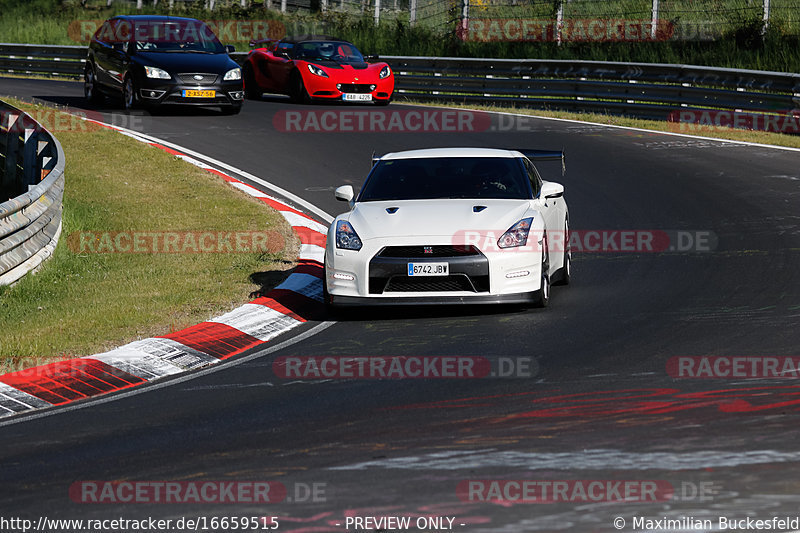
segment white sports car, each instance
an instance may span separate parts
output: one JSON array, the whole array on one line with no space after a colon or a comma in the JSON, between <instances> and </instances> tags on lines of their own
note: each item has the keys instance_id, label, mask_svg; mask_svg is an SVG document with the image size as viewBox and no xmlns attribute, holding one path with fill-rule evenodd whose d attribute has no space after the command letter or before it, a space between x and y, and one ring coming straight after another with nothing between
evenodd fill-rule
<instances>
[{"instance_id":1,"label":"white sports car","mask_svg":"<svg viewBox=\"0 0 800 533\"><path fill-rule=\"evenodd\" d=\"M567 284L570 278L569 220L563 185L543 180L531 160L561 160L563 170L564 152L470 148L439 148L390 153L373 159L374 165L357 198L351 185L340 186L335 192L336 199L349 202L352 210L338 216L329 228L326 247L324 284L326 303L336 306L352 305L449 303L526 303L541 307L548 306L551 282Z\"/></svg>"}]
</instances>

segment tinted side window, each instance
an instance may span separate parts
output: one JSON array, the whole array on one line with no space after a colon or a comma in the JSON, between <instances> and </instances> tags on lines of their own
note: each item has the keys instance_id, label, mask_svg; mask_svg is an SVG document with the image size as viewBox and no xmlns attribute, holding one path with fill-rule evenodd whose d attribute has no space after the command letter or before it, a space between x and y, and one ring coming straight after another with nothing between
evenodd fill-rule
<instances>
[{"instance_id":1,"label":"tinted side window","mask_svg":"<svg viewBox=\"0 0 800 533\"><path fill-rule=\"evenodd\" d=\"M105 44L110 44L113 34L109 21L105 21L101 26L95 33L93 37L96 41Z\"/></svg>"},{"instance_id":2,"label":"tinted side window","mask_svg":"<svg viewBox=\"0 0 800 533\"><path fill-rule=\"evenodd\" d=\"M533 189L534 197L538 197L540 193L542 185L542 179L534 165L527 159L523 159L524 163L529 180L530 180L532 189Z\"/></svg>"}]
</instances>

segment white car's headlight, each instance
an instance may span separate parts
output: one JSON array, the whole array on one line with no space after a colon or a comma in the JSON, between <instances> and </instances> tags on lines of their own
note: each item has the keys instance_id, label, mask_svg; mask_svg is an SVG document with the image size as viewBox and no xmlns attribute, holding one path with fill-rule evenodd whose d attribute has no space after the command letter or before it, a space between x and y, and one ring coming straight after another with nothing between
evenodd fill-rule
<instances>
[{"instance_id":1,"label":"white car's headlight","mask_svg":"<svg viewBox=\"0 0 800 533\"><path fill-rule=\"evenodd\" d=\"M498 246L503 249L508 248L524 246L526 245L529 232L531 228L533 217L529 217L519 221L506 231L498 240Z\"/></svg>"},{"instance_id":2,"label":"white car's headlight","mask_svg":"<svg viewBox=\"0 0 800 533\"><path fill-rule=\"evenodd\" d=\"M335 236L336 247L341 249L356 250L360 250L362 247L362 243L358 235L350 223L346 221L337 221Z\"/></svg>"},{"instance_id":3,"label":"white car's headlight","mask_svg":"<svg viewBox=\"0 0 800 533\"><path fill-rule=\"evenodd\" d=\"M229 70L224 76L223 80L226 81L240 80L241 78L241 68L236 68Z\"/></svg>"},{"instance_id":4,"label":"white car's headlight","mask_svg":"<svg viewBox=\"0 0 800 533\"><path fill-rule=\"evenodd\" d=\"M145 66L146 75L148 78L161 79L172 79L169 73L159 68L149 66Z\"/></svg>"},{"instance_id":5,"label":"white car's headlight","mask_svg":"<svg viewBox=\"0 0 800 533\"><path fill-rule=\"evenodd\" d=\"M387 64L386 67L385 65L381 71L380 70L379 77L380 79L384 79L391 75L391 70L390 68Z\"/></svg>"},{"instance_id":6,"label":"white car's headlight","mask_svg":"<svg viewBox=\"0 0 800 533\"><path fill-rule=\"evenodd\" d=\"M308 70L313 74L317 76L328 78L329 77L327 73L321 68L317 66L312 64L308 64Z\"/></svg>"}]
</instances>

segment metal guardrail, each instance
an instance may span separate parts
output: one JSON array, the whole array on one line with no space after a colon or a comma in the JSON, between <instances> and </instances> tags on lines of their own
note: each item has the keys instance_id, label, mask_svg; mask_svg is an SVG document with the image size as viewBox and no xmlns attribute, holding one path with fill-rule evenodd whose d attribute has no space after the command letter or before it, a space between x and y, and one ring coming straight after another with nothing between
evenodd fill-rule
<instances>
[{"instance_id":1,"label":"metal guardrail","mask_svg":"<svg viewBox=\"0 0 800 533\"><path fill-rule=\"evenodd\" d=\"M492 104L497 103L528 107L621 114L664 120L673 112L683 109L708 109L787 112L800 107L800 74L783 73L685 65L555 60L517 60L383 56L395 71L396 91L409 98L420 100Z\"/></svg>"},{"instance_id":2,"label":"metal guardrail","mask_svg":"<svg viewBox=\"0 0 800 533\"><path fill-rule=\"evenodd\" d=\"M774 112L786 112L800 107L800 74L683 65L534 59L525 60L383 56L396 72L396 95L424 101L509 104L526 107L618 114L663 120L671 113L685 108ZM86 47L66 46L0 44L0 71L62 75L78 77L82 76ZM231 56L241 64L247 54L239 51Z\"/></svg>"},{"instance_id":3,"label":"metal guardrail","mask_svg":"<svg viewBox=\"0 0 800 533\"><path fill-rule=\"evenodd\" d=\"M53 253L61 233L62 203L65 179L64 174L65 157L61 145L55 137L29 116L0 100L0 278L0 286L12 284L36 269Z\"/></svg>"}]
</instances>

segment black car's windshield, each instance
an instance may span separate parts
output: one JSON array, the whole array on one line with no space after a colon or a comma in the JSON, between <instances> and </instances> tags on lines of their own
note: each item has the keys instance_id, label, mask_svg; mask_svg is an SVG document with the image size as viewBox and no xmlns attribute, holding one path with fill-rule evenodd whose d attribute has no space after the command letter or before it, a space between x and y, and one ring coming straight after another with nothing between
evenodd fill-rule
<instances>
[{"instance_id":1,"label":"black car's windshield","mask_svg":"<svg viewBox=\"0 0 800 533\"><path fill-rule=\"evenodd\" d=\"M219 53L226 51L211 29L201 21L149 21L136 23L134 37L137 51L156 52L186 52Z\"/></svg>"},{"instance_id":2,"label":"black car's windshield","mask_svg":"<svg viewBox=\"0 0 800 533\"><path fill-rule=\"evenodd\" d=\"M356 47L350 43L337 41L312 41L299 43L295 48L295 58L309 60L327 60L348 63L363 63L364 59L362 55Z\"/></svg>"},{"instance_id":3,"label":"black car's windshield","mask_svg":"<svg viewBox=\"0 0 800 533\"><path fill-rule=\"evenodd\" d=\"M489 199L531 199L530 187L518 161L513 158L483 157L451 157L447 158L428 158L383 160L378 162L369 177L357 201L408 200L450 198Z\"/></svg>"}]
</instances>

